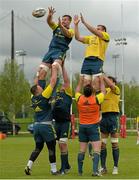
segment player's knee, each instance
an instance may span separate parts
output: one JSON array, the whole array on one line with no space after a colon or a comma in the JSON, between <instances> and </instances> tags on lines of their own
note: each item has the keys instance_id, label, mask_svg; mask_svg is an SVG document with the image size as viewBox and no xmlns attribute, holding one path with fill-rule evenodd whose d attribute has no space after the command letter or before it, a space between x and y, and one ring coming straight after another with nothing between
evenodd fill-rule
<instances>
[{"instance_id":1,"label":"player's knee","mask_svg":"<svg viewBox=\"0 0 139 180\"><path fill-rule=\"evenodd\" d=\"M98 157L100 154L100 152L98 151L94 151L93 154L93 156L97 155Z\"/></svg>"},{"instance_id":2,"label":"player's knee","mask_svg":"<svg viewBox=\"0 0 139 180\"><path fill-rule=\"evenodd\" d=\"M49 67L48 66L44 64L40 64L39 68L41 72L42 71L43 71L47 73L49 71Z\"/></svg>"},{"instance_id":3,"label":"player's knee","mask_svg":"<svg viewBox=\"0 0 139 180\"><path fill-rule=\"evenodd\" d=\"M36 75L38 78L42 80L45 79L47 73L49 69L49 67L48 66L44 64L40 64L39 69L39 70Z\"/></svg>"},{"instance_id":4,"label":"player's knee","mask_svg":"<svg viewBox=\"0 0 139 180\"><path fill-rule=\"evenodd\" d=\"M92 77L92 85L93 87L97 92L100 88L100 84L99 77L94 75Z\"/></svg>"},{"instance_id":5,"label":"player's knee","mask_svg":"<svg viewBox=\"0 0 139 180\"><path fill-rule=\"evenodd\" d=\"M68 138L60 138L59 141L59 147L61 152L66 152L67 150L67 144Z\"/></svg>"},{"instance_id":6,"label":"player's knee","mask_svg":"<svg viewBox=\"0 0 139 180\"><path fill-rule=\"evenodd\" d=\"M119 139L118 138L114 138L112 137L111 139L111 143L118 143L119 141Z\"/></svg>"},{"instance_id":7,"label":"player's knee","mask_svg":"<svg viewBox=\"0 0 139 180\"><path fill-rule=\"evenodd\" d=\"M59 63L55 61L52 65L52 67L55 67L59 70L61 70L62 67L61 66Z\"/></svg>"},{"instance_id":8,"label":"player's knee","mask_svg":"<svg viewBox=\"0 0 139 180\"><path fill-rule=\"evenodd\" d=\"M119 139L117 138L111 138L112 148L118 148Z\"/></svg>"},{"instance_id":9,"label":"player's knee","mask_svg":"<svg viewBox=\"0 0 139 180\"><path fill-rule=\"evenodd\" d=\"M34 152L35 154L39 154L41 151L41 149L35 148Z\"/></svg>"},{"instance_id":10,"label":"player's knee","mask_svg":"<svg viewBox=\"0 0 139 180\"><path fill-rule=\"evenodd\" d=\"M43 148L44 144L42 143L36 143L36 146L34 152L38 153L39 154Z\"/></svg>"},{"instance_id":11,"label":"player's knee","mask_svg":"<svg viewBox=\"0 0 139 180\"><path fill-rule=\"evenodd\" d=\"M59 140L59 144L67 144L68 138L60 138Z\"/></svg>"},{"instance_id":12,"label":"player's knee","mask_svg":"<svg viewBox=\"0 0 139 180\"><path fill-rule=\"evenodd\" d=\"M85 86L89 84L91 84L91 75L87 75L85 74L83 75L84 79L83 85Z\"/></svg>"},{"instance_id":13,"label":"player's knee","mask_svg":"<svg viewBox=\"0 0 139 180\"><path fill-rule=\"evenodd\" d=\"M99 76L103 75L101 74L103 73L100 73L92 75L92 80L100 81L99 80Z\"/></svg>"},{"instance_id":14,"label":"player's knee","mask_svg":"<svg viewBox=\"0 0 139 180\"><path fill-rule=\"evenodd\" d=\"M101 149L105 149L106 147L107 142L107 138L102 138L102 140Z\"/></svg>"},{"instance_id":15,"label":"player's knee","mask_svg":"<svg viewBox=\"0 0 139 180\"><path fill-rule=\"evenodd\" d=\"M51 141L46 143L48 148L49 154L49 155L53 155L53 154L55 151L56 141L54 140Z\"/></svg>"}]
</instances>

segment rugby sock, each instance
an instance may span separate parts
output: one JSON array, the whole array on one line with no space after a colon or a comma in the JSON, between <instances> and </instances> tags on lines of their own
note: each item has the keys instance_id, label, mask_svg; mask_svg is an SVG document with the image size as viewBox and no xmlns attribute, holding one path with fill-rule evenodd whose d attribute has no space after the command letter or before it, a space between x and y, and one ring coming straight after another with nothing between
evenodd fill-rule
<instances>
[{"instance_id":1,"label":"rugby sock","mask_svg":"<svg viewBox=\"0 0 139 180\"><path fill-rule=\"evenodd\" d=\"M88 149L89 155L92 155L92 144L90 143L88 143Z\"/></svg>"},{"instance_id":2,"label":"rugby sock","mask_svg":"<svg viewBox=\"0 0 139 180\"><path fill-rule=\"evenodd\" d=\"M68 157L68 151L66 152L67 154L66 163L66 167L64 168L69 169L70 167Z\"/></svg>"},{"instance_id":3,"label":"rugby sock","mask_svg":"<svg viewBox=\"0 0 139 180\"><path fill-rule=\"evenodd\" d=\"M83 170L82 171L83 167L83 163L85 155L85 153L83 152L79 152L78 155L78 173L81 174L82 174Z\"/></svg>"},{"instance_id":4,"label":"rugby sock","mask_svg":"<svg viewBox=\"0 0 139 180\"><path fill-rule=\"evenodd\" d=\"M51 168L51 172L57 172L56 163L50 163Z\"/></svg>"},{"instance_id":5,"label":"rugby sock","mask_svg":"<svg viewBox=\"0 0 139 180\"><path fill-rule=\"evenodd\" d=\"M106 168L106 161L107 153L107 149L105 148L106 149L102 149L101 152L100 156L101 158L101 166L102 168Z\"/></svg>"},{"instance_id":6,"label":"rugby sock","mask_svg":"<svg viewBox=\"0 0 139 180\"><path fill-rule=\"evenodd\" d=\"M68 160L68 156L67 152L62 152L61 155L61 170L63 170L64 171L66 167Z\"/></svg>"},{"instance_id":7,"label":"rugby sock","mask_svg":"<svg viewBox=\"0 0 139 180\"><path fill-rule=\"evenodd\" d=\"M118 167L119 153L119 148L117 147L112 147L112 151L114 163L114 166Z\"/></svg>"},{"instance_id":8,"label":"rugby sock","mask_svg":"<svg viewBox=\"0 0 139 180\"><path fill-rule=\"evenodd\" d=\"M32 168L33 162L34 161L29 160L27 164L27 165L29 168L30 170Z\"/></svg>"},{"instance_id":9,"label":"rugby sock","mask_svg":"<svg viewBox=\"0 0 139 180\"><path fill-rule=\"evenodd\" d=\"M93 172L94 174L98 172L98 168L99 162L100 153L98 152L94 152L93 155Z\"/></svg>"}]
</instances>

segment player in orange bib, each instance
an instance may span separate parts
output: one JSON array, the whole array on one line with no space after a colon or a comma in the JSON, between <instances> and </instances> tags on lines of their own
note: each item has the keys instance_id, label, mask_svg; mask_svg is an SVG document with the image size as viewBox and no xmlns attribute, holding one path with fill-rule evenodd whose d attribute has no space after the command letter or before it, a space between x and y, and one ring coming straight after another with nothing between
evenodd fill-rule
<instances>
[{"instance_id":1,"label":"player in orange bib","mask_svg":"<svg viewBox=\"0 0 139 180\"><path fill-rule=\"evenodd\" d=\"M80 151L78 154L78 171L79 175L82 175L83 171L83 162L88 143L89 141L92 145L94 150L93 157L93 176L100 176L100 174L98 172L99 157L100 155L101 145L99 129L100 113L100 105L103 101L104 100L105 88L102 77L99 77L100 82L100 86L101 92L98 94L97 95L93 94L93 89L91 85L89 84L83 87L83 94L80 93L82 84L83 83L83 79L84 78L80 77L80 80L76 90L75 98L77 102L77 105L79 113L79 135L80 147Z\"/></svg>"}]
</instances>

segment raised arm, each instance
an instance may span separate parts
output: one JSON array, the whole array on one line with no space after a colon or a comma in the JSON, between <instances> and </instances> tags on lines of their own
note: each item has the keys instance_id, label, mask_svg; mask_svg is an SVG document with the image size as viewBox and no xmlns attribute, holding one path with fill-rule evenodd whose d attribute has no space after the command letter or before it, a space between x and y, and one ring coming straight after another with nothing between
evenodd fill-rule
<instances>
[{"instance_id":1,"label":"raised arm","mask_svg":"<svg viewBox=\"0 0 139 180\"><path fill-rule=\"evenodd\" d=\"M80 78L78 84L76 88L75 93L80 93L81 91L81 90L83 83L83 76L80 76Z\"/></svg>"},{"instance_id":2,"label":"raised arm","mask_svg":"<svg viewBox=\"0 0 139 180\"><path fill-rule=\"evenodd\" d=\"M55 87L57 83L57 70L58 70L56 66L52 66L51 70L52 72L51 79L50 80L50 84L46 87L42 93L42 96L48 99L48 97L49 99L52 94L53 90Z\"/></svg>"},{"instance_id":3,"label":"raised arm","mask_svg":"<svg viewBox=\"0 0 139 180\"><path fill-rule=\"evenodd\" d=\"M104 96L106 93L104 82L103 76L101 76L103 75L99 76L100 88L100 93L96 95L97 103L100 104L104 101Z\"/></svg>"},{"instance_id":4,"label":"raised arm","mask_svg":"<svg viewBox=\"0 0 139 180\"><path fill-rule=\"evenodd\" d=\"M79 17L77 16L79 15L75 15L74 18L74 24L75 38L76 40L84 43L84 37L80 36L78 25L80 21Z\"/></svg>"},{"instance_id":5,"label":"raised arm","mask_svg":"<svg viewBox=\"0 0 139 180\"><path fill-rule=\"evenodd\" d=\"M55 23L53 20L53 14L56 12L54 8L52 7L48 7L48 11L47 22L50 27L54 25Z\"/></svg>"},{"instance_id":6,"label":"raised arm","mask_svg":"<svg viewBox=\"0 0 139 180\"><path fill-rule=\"evenodd\" d=\"M103 39L103 36L102 31L98 30L94 27L87 23L84 19L83 15L80 13L81 17L81 21L90 32Z\"/></svg>"},{"instance_id":7,"label":"raised arm","mask_svg":"<svg viewBox=\"0 0 139 180\"><path fill-rule=\"evenodd\" d=\"M100 91L104 94L106 94L105 84L104 83L104 79L102 75L100 77L99 75L100 87Z\"/></svg>"},{"instance_id":8,"label":"raised arm","mask_svg":"<svg viewBox=\"0 0 139 180\"><path fill-rule=\"evenodd\" d=\"M67 88L70 86L70 81L66 70L64 66L64 64L62 69L63 71L64 85L64 87Z\"/></svg>"},{"instance_id":9,"label":"raised arm","mask_svg":"<svg viewBox=\"0 0 139 180\"><path fill-rule=\"evenodd\" d=\"M114 82L111 81L113 80L111 80L105 75L103 75L105 83L110 87L112 91L116 91L115 90L116 87Z\"/></svg>"}]
</instances>

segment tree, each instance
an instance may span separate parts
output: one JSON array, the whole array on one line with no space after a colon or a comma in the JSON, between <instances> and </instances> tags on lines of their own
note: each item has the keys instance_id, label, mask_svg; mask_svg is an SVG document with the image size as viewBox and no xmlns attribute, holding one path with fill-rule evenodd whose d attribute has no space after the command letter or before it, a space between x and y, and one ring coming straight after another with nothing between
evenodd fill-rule
<instances>
[{"instance_id":1,"label":"tree","mask_svg":"<svg viewBox=\"0 0 139 180\"><path fill-rule=\"evenodd\" d=\"M125 84L125 111L127 116L130 117L135 117L139 116L139 87L136 82L135 79L132 79L129 84Z\"/></svg>"},{"instance_id":2,"label":"tree","mask_svg":"<svg viewBox=\"0 0 139 180\"><path fill-rule=\"evenodd\" d=\"M12 62L14 63L12 65L9 59L5 63L4 68L1 74L0 75L0 109L6 113L8 113L6 114L12 113L14 117L22 108L23 103L27 108L30 104L30 87L29 83L25 78L23 71L22 72L16 62Z\"/></svg>"}]
</instances>

